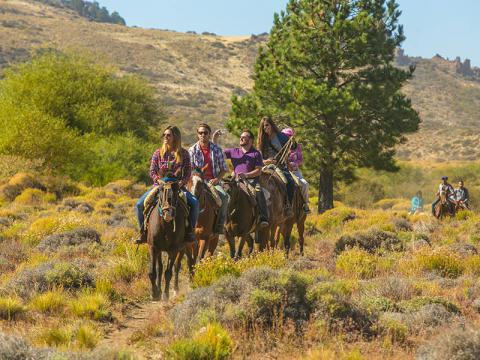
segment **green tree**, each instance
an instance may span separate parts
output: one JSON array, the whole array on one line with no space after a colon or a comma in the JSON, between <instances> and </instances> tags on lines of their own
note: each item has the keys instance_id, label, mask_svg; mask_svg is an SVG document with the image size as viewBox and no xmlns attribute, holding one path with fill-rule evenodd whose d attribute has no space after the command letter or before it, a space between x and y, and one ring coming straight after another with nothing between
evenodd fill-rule
<instances>
[{"instance_id":1,"label":"green tree","mask_svg":"<svg viewBox=\"0 0 480 360\"><path fill-rule=\"evenodd\" d=\"M0 155L15 155L31 160L42 160L48 169L66 174L78 179L85 179L97 184L101 184L119 177L127 177L142 180L147 168L140 159L144 157L148 160L152 142L158 140L158 131L164 119L164 115L155 98L154 90L143 80L133 76L118 76L115 69L95 63L84 56L48 52L37 56L29 61L6 70L0 84Z\"/></svg>"},{"instance_id":2,"label":"green tree","mask_svg":"<svg viewBox=\"0 0 480 360\"><path fill-rule=\"evenodd\" d=\"M417 131L420 121L417 112L412 109L410 100L401 93L401 87L412 77L414 69L407 71L394 67L393 63L395 50L405 39L402 26L398 24L400 13L395 0L290 0L285 11L275 15L273 27L267 44L260 49L255 67L253 92L242 98L234 97L229 127L234 132L246 126L257 126L260 115L267 114L273 115L294 126L303 144L309 168L314 172L319 191L318 211L322 212L333 207L333 193L335 181L341 180L351 181L354 177L354 169L358 167L370 167L392 171L397 169L394 160L394 147L405 140L404 134Z\"/></svg>"}]
</instances>

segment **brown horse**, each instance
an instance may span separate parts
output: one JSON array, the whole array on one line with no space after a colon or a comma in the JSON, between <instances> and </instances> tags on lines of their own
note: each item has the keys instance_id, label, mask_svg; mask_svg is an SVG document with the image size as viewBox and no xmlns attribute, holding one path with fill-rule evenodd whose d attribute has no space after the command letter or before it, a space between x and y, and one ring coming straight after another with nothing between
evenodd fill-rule
<instances>
[{"instance_id":1,"label":"brown horse","mask_svg":"<svg viewBox=\"0 0 480 360\"><path fill-rule=\"evenodd\" d=\"M162 252L168 253L168 260L164 274L165 280L164 298L168 301L169 295L169 290L173 267L175 265L175 275L174 290L179 291L178 278L181 260L185 252L185 224L187 216L187 212L181 202L179 197L180 189L177 181L168 181L160 183L159 197L158 201L147 220L147 236L151 258L149 274L152 287L152 299L157 300L161 299L162 292L161 285L163 266L162 259ZM187 250L187 255L190 269L192 270L193 266L193 258L191 252Z\"/></svg>"},{"instance_id":2,"label":"brown horse","mask_svg":"<svg viewBox=\"0 0 480 360\"><path fill-rule=\"evenodd\" d=\"M224 179L223 187L230 197L228 205L227 216L225 227L225 236L229 244L231 257L236 259L241 258L244 245L247 242L249 249L249 255L254 251L254 241L251 234L257 231L256 222L258 214L258 209L252 205L250 197L245 191L241 189L240 184L234 177L230 176ZM259 250L263 250L264 246L264 241L258 237L258 231L257 234L257 241L259 244ZM240 238L240 244L236 250L235 241L236 238Z\"/></svg>"},{"instance_id":3,"label":"brown horse","mask_svg":"<svg viewBox=\"0 0 480 360\"><path fill-rule=\"evenodd\" d=\"M275 235L276 241L276 247L280 239L280 234L282 234L284 238L284 244L286 243L290 244L290 238L293 227L296 223L299 237L299 251L301 256L305 255L304 254L304 239L305 223L307 215L304 210L305 201L302 195L300 187L295 188L294 196L292 202L293 217L290 217L285 220L277 230Z\"/></svg>"},{"instance_id":4,"label":"brown horse","mask_svg":"<svg viewBox=\"0 0 480 360\"><path fill-rule=\"evenodd\" d=\"M218 207L216 202L209 190L207 185L204 180L203 175L203 171L200 169L195 169L192 173L191 188L191 192L199 200L200 213L195 231L195 235L198 241L198 247L196 247L194 255L194 261L203 259L205 255L212 256L217 248L219 235L214 233L214 228L217 220L218 212Z\"/></svg>"},{"instance_id":5,"label":"brown horse","mask_svg":"<svg viewBox=\"0 0 480 360\"><path fill-rule=\"evenodd\" d=\"M264 171L260 177L260 183L262 187L266 189L269 195L269 200L266 201L269 205L269 226L261 231L263 237L267 240L266 244L269 249L274 249L276 246L276 239L277 229L280 228L284 239L284 246L287 254L287 256L290 248L290 233L287 232L288 228L280 226L289 219L283 210L287 201L287 194L285 185L279 177L274 173L266 173Z\"/></svg>"},{"instance_id":6,"label":"brown horse","mask_svg":"<svg viewBox=\"0 0 480 360\"><path fill-rule=\"evenodd\" d=\"M446 187L442 187L439 196L440 201L435 205L434 212L434 216L438 219L442 219L447 216L451 217L455 216L455 209L454 205L449 202L448 199L448 191Z\"/></svg>"}]
</instances>

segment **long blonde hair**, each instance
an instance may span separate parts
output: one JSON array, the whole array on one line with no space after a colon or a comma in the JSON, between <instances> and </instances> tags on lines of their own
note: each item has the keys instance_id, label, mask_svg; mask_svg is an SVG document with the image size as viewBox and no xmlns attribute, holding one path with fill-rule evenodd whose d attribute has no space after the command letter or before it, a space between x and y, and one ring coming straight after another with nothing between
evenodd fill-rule
<instances>
[{"instance_id":1,"label":"long blonde hair","mask_svg":"<svg viewBox=\"0 0 480 360\"><path fill-rule=\"evenodd\" d=\"M165 131L170 130L172 134L173 138L173 142L171 152L175 155L175 159L177 163L181 163L183 160L182 149L183 151L181 137L181 133L179 128L175 126L167 126L164 131L163 133L165 133ZM168 151L166 143L164 142L161 147L160 150L160 154L162 158L164 157L165 153L169 152Z\"/></svg>"}]
</instances>

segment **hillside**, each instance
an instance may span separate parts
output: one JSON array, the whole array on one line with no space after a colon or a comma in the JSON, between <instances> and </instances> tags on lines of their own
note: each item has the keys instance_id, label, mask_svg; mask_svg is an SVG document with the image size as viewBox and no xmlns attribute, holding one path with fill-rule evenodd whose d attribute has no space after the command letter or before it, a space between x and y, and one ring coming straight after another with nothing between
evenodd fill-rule
<instances>
[{"instance_id":1,"label":"hillside","mask_svg":"<svg viewBox=\"0 0 480 360\"><path fill-rule=\"evenodd\" d=\"M222 128L228 114L231 94L241 94L253 86L250 76L258 47L264 39L256 36L228 37L179 33L170 31L133 28L117 25L92 22L67 9L48 6L33 1L7 0L0 3L0 67L4 67L28 57L35 49L50 47L62 50L77 49L89 51L101 60L114 64L123 72L139 74L148 78L156 90L159 97L169 108L169 122L181 124L187 135L187 142L193 139L192 125L204 120ZM446 160L474 160L480 155L480 149L478 132L480 116L480 81L458 72L454 63L436 56L432 59L406 58L406 64L413 61L418 65L415 78L405 89L424 121L420 131L409 138L409 143L399 149L400 158L441 161Z\"/></svg>"}]
</instances>

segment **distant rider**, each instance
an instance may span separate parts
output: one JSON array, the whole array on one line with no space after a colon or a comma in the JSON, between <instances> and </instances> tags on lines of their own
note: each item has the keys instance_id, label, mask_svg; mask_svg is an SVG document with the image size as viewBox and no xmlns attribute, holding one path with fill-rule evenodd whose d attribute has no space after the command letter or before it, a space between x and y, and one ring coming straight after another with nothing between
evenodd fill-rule
<instances>
[{"instance_id":1,"label":"distant rider","mask_svg":"<svg viewBox=\"0 0 480 360\"><path fill-rule=\"evenodd\" d=\"M465 181L461 180L458 182L458 186L459 187L454 190L454 198L457 204L461 203L468 209L470 208L469 201L469 194L468 189L464 187L464 182Z\"/></svg>"},{"instance_id":2,"label":"distant rider","mask_svg":"<svg viewBox=\"0 0 480 360\"><path fill-rule=\"evenodd\" d=\"M224 234L224 226L226 218L228 205L228 196L221 185L221 181L228 169L225 160L225 156L223 150L216 144L210 141L212 132L210 126L206 124L200 124L197 130L197 134L199 141L189 148L189 152L193 168L205 168L204 175L205 180L214 186L222 202L217 221L215 226L214 233L219 234Z\"/></svg>"},{"instance_id":3,"label":"distant rider","mask_svg":"<svg viewBox=\"0 0 480 360\"><path fill-rule=\"evenodd\" d=\"M409 212L411 214L416 214L423 211L424 201L421 191L418 191L411 201L411 208Z\"/></svg>"},{"instance_id":4,"label":"distant rider","mask_svg":"<svg viewBox=\"0 0 480 360\"><path fill-rule=\"evenodd\" d=\"M439 188L436 194L437 198L436 199L432 204L432 214L434 214L435 207L440 201L440 194L445 188L447 199L447 201L451 207L454 200L454 190L451 184L448 183L448 179L447 175L442 177L442 182L439 186Z\"/></svg>"}]
</instances>

